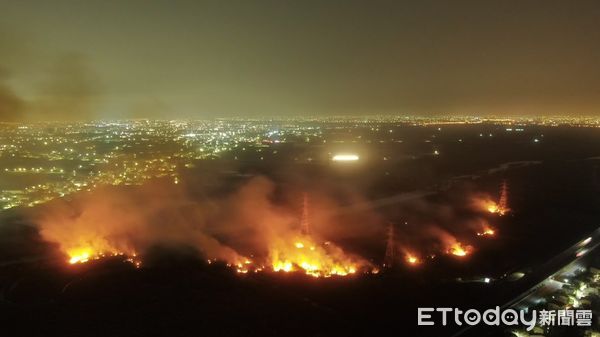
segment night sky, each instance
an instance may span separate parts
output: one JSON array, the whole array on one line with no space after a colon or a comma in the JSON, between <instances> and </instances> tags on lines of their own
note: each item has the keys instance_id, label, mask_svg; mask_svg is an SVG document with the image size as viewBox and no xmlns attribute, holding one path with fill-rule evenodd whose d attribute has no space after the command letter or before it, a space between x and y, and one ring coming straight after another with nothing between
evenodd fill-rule
<instances>
[{"instance_id":1,"label":"night sky","mask_svg":"<svg viewBox=\"0 0 600 337\"><path fill-rule=\"evenodd\" d=\"M285 1L92 1L0 1L0 121L126 118L184 118L325 115L408 114L415 115L600 115L600 1L422 1Z\"/></svg>"}]
</instances>

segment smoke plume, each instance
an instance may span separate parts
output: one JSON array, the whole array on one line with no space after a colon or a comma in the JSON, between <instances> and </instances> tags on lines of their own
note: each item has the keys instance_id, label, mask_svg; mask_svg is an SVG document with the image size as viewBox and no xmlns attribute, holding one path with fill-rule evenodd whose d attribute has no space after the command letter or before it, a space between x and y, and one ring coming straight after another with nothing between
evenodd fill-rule
<instances>
[{"instance_id":1,"label":"smoke plume","mask_svg":"<svg viewBox=\"0 0 600 337\"><path fill-rule=\"evenodd\" d=\"M155 247L177 247L191 249L209 260L221 260L233 265L253 263L257 269L271 266L276 270L294 270L294 265L300 267L321 277L321 269L327 269L327 273L344 275L371 264L365 259L342 249L352 242L376 248L370 259L380 260L389 223L385 223L385 210L361 209L353 213L347 211L350 206L343 204L322 186L311 190L309 209L310 234L301 229L302 190L289 185L284 189L265 177L253 177L231 192L217 195L195 191L191 194L183 184L176 185L166 181L155 181L140 187L104 187L69 201L59 200L44 208L36 217L43 239L59 245L63 253L69 256L103 254L144 255ZM413 253L423 256L449 253L462 257L474 249L468 245L487 227L487 221L481 214L473 212L462 214L459 207L451 207L446 200L413 200L395 209L408 221L394 224L396 245L400 254ZM363 205L366 201L356 192L345 195L344 200ZM335 209L344 210L337 215Z\"/></svg>"},{"instance_id":2,"label":"smoke plume","mask_svg":"<svg viewBox=\"0 0 600 337\"><path fill-rule=\"evenodd\" d=\"M44 54L35 49L34 39L8 31L0 26L0 122L70 121L77 120L90 120L95 118L96 111L101 101L102 93L101 81L90 65L88 58L84 54L71 52L64 52L57 55L50 55L42 59L31 56ZM13 83L17 81L21 84L18 88Z\"/></svg>"}]
</instances>

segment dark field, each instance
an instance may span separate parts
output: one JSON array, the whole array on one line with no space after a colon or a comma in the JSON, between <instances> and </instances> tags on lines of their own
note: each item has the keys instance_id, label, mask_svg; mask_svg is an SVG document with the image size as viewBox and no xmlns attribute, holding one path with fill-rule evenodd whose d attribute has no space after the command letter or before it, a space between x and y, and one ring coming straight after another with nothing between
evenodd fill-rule
<instances>
[{"instance_id":1,"label":"dark field","mask_svg":"<svg viewBox=\"0 0 600 337\"><path fill-rule=\"evenodd\" d=\"M417 232L434 222L477 248L466 260L440 255L415 268L402 264L374 275L357 275L341 278L317 279L299 274L263 273L239 275L220 263L209 265L196 253L180 247L155 247L144 254L144 266L138 270L116 257L79 265L67 265L56 247L42 241L27 214L52 205L39 205L37 210L23 209L4 211L0 230L0 322L6 336L373 336L451 336L457 327L418 328L417 307L489 308L506 303L549 275L553 266L546 264L555 256L593 232L600 224L600 159L587 159L600 155L600 132L596 129L552 128L529 128L522 134L504 132L496 126L444 127L440 134L436 128L398 127L393 131L402 135L402 142L373 143L356 146L348 142L335 145L295 144L276 144L225 155L219 159L199 161L195 168L181 170L182 182L188 194L199 199L227 194L254 176L264 175L275 183L274 203L289 202L288 191L320 190L339 202L328 218L337 223L373 218L373 226L384 228L389 221L397 225L401 233ZM484 214L499 232L491 240L466 235L464 228L452 221L471 218L464 196L476 192L497 195L501 181L507 181L510 189L509 205L512 211L503 218ZM348 251L358 254L380 266L385 253L385 232L380 230L367 238L352 236L331 239ZM361 161L354 166L328 162L327 153L354 147L361 156ZM421 209L424 205L433 208L448 207L457 215L447 222L437 213ZM491 284L456 282L457 277L467 280L484 276L495 279ZM427 251L430 243L422 239L411 239L411 245ZM348 188L362 196L360 205L345 196ZM519 164L492 171L506 162L540 162L527 165ZM515 282L504 277L518 271L526 275ZM423 194L409 200L401 196L415 191ZM422 140L435 133L435 146ZM341 139L344 135L328 135L332 139ZM431 155L436 148L440 155Z\"/></svg>"}]
</instances>

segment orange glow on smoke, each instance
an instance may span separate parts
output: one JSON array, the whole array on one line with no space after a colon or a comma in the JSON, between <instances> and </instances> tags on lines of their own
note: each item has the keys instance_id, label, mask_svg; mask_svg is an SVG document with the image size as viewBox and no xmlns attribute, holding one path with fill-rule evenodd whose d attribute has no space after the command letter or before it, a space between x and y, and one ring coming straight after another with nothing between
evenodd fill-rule
<instances>
[{"instance_id":1,"label":"orange glow on smoke","mask_svg":"<svg viewBox=\"0 0 600 337\"><path fill-rule=\"evenodd\" d=\"M482 195L476 196L473 200L474 205L479 209L487 212L493 214L504 215L510 211L508 204L508 190L506 181L504 181L501 188L500 194L498 199L492 198L488 195Z\"/></svg>"},{"instance_id":2,"label":"orange glow on smoke","mask_svg":"<svg viewBox=\"0 0 600 337\"><path fill-rule=\"evenodd\" d=\"M138 257L135 249L127 242L121 239L114 239L118 236L109 231L107 226L97 225L93 222L81 221L60 221L57 220L45 222L42 226L41 233L47 240L58 243L59 249L66 257L66 263L73 265L80 264L109 257L114 257L121 256L123 261L129 262L137 267L141 267L141 262Z\"/></svg>"}]
</instances>

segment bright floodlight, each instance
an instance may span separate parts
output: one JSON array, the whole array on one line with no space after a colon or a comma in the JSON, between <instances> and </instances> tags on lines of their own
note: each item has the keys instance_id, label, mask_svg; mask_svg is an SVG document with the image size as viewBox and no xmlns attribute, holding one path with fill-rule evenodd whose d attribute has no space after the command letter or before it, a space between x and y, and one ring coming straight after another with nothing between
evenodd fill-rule
<instances>
[{"instance_id":1,"label":"bright floodlight","mask_svg":"<svg viewBox=\"0 0 600 337\"><path fill-rule=\"evenodd\" d=\"M334 161L357 161L359 158L359 156L354 154L339 154L332 157L333 162Z\"/></svg>"}]
</instances>

